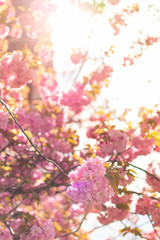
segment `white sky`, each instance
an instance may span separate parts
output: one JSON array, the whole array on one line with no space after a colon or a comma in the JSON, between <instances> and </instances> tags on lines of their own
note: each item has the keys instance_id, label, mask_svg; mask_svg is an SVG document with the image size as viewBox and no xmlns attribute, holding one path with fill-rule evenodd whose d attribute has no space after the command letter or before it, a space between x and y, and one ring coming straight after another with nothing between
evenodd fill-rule
<instances>
[{"instance_id":1,"label":"white sky","mask_svg":"<svg viewBox=\"0 0 160 240\"><path fill-rule=\"evenodd\" d=\"M113 35L113 31L108 22L108 18L115 12L120 11L129 1L131 5L137 1L133 0L123 0L115 7L110 7L101 15L97 17L91 18L71 5L69 0L58 1L59 4L53 27L55 34L53 38L53 42L55 50L54 66L60 73L58 76L59 84L62 89L70 88L72 85L73 74L63 75L61 73L67 71L69 72L72 65L69 58L72 48L81 48L85 50L88 44L88 36L92 31L89 47L89 55L92 57L98 57L102 56L102 50L107 49L112 45L114 45L114 53L109 59L105 60L106 64L113 66L114 71L113 76L110 80L110 84L108 89L103 89L102 96L110 100L110 106L117 109L119 112L124 110L126 108L132 108L136 113L141 106L151 107L160 100L159 92L160 60L160 44L156 43L146 49L140 59L135 59L135 64L128 67L122 67L123 57L125 57L131 52L130 47L133 41L137 41L138 39L140 30L142 30L142 38L148 34L150 36L160 36L160 18L157 22L159 12L153 16L154 10L151 14L147 9L147 4L154 2L154 6L159 3L159 0L138 0L140 10L139 14L135 13L128 19L127 27L122 27L118 36L119 37ZM85 73L90 68L91 64L86 64L83 69L82 73L79 77L81 78ZM78 71L78 66L73 65L72 71ZM160 8L160 5L156 5Z\"/></svg>"},{"instance_id":2,"label":"white sky","mask_svg":"<svg viewBox=\"0 0 160 240\"><path fill-rule=\"evenodd\" d=\"M58 1L58 8L53 25L54 31L53 42L55 50L54 66L56 70L60 72L57 76L62 90L71 87L73 78L72 74L68 73L66 75L60 74L63 72L67 72L71 64L69 57L72 48L81 48L86 49L88 44L88 35L91 34L91 38L89 46L89 55L92 57L100 57L102 53L102 50L107 49L112 45L114 45L114 53L111 57L107 59L106 63L112 66L114 71L108 88L102 90L102 97L109 100L109 105L111 109L116 109L118 113L122 113L127 108L131 108L132 112L128 116L132 122L137 120L138 109L143 106L151 109L155 104L160 104L160 44L158 43L148 47L143 53L142 57L139 59L135 59L134 65L127 67L122 66L123 61L123 57L127 57L130 51L130 46L133 41L137 41L141 29L142 31L142 36L160 36L160 14L156 10L148 11L147 5L154 3L154 9L160 9L160 4L159 0L137 0L140 7L140 12L132 14L127 23L127 27L122 27L118 36L113 36L113 31L108 22L108 18L112 16L113 12L120 11L125 5L130 3L131 5L137 1L133 0L121 0L119 4L115 7L111 6L101 15L92 19L82 12L71 6L69 0L65 0L63 1ZM103 228L95 231L92 235L91 240L105 240L114 231L111 224L108 228ZM84 224L84 228L92 227L96 227L95 215L91 215L88 222ZM80 79L91 66L88 63L84 68L79 78ZM78 66L73 66L72 71L78 71ZM136 239L134 236L130 238L128 234L124 239ZM116 229L124 227L121 225L117 225ZM114 233L114 235L118 235L118 232ZM121 237L116 239L123 239Z\"/></svg>"}]
</instances>

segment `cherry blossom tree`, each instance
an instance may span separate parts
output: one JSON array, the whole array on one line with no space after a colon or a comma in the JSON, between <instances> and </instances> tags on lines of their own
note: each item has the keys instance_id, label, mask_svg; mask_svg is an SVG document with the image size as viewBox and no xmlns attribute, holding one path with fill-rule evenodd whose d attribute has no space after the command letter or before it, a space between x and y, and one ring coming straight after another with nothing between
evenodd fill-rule
<instances>
[{"instance_id":1,"label":"cherry blossom tree","mask_svg":"<svg viewBox=\"0 0 160 240\"><path fill-rule=\"evenodd\" d=\"M56 69L56 45L51 37L54 32L53 21L59 6L59 0L0 0L0 159L0 239L17 240L90 239L90 235L98 228L105 227L119 223L119 236L108 236L106 230L106 239L123 239L127 235L128 239L160 239L160 163L152 160L151 154L160 152L160 113L158 106L153 109L141 108L139 112L140 121L135 125L127 122L126 117L128 112L127 108L121 116L117 116L115 109L110 109L104 100L102 105L97 107L98 98L103 99L102 89L109 87L114 71L114 65L109 64L109 60L114 54L114 44L102 49L99 56L95 56L90 49L94 35L92 29L87 38L88 45L83 50L81 47L73 48L68 56L69 65L64 69ZM110 13L107 19L110 29L108 33L113 35L114 39L118 39L121 30L127 27L128 22L132 17L136 18L141 9L138 1L111 0L91 1L71 0L69 4L95 23L100 15ZM152 36L140 32L137 41L133 40L128 55L124 55L121 65L126 68L135 63L153 44L159 44L160 35ZM90 213L96 215L100 226L91 230L85 230L82 226ZM137 163L142 156L151 160L143 165ZM151 0L147 5L148 11L152 9L158 12ZM140 178L143 183L137 190L135 186ZM60 76L64 81L65 91L60 86ZM122 8L116 7L123 2ZM123 122L124 128L118 127ZM113 124L116 118L117 125ZM147 223L150 227L144 228ZM104 33L109 30L103 29Z\"/></svg>"}]
</instances>

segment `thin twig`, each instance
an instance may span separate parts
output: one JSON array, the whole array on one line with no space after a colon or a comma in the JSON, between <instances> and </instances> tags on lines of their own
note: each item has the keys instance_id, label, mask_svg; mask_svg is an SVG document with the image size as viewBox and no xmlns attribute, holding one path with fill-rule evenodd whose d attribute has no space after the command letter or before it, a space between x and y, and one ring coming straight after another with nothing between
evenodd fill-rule
<instances>
[{"instance_id":1,"label":"thin twig","mask_svg":"<svg viewBox=\"0 0 160 240\"><path fill-rule=\"evenodd\" d=\"M76 75L73 80L74 83L78 78L84 65L86 61L86 56L83 61L84 62L82 62L77 74Z\"/></svg>"},{"instance_id":2,"label":"thin twig","mask_svg":"<svg viewBox=\"0 0 160 240\"><path fill-rule=\"evenodd\" d=\"M29 137L25 132L24 130L19 123L16 118L7 105L2 99L0 96L0 101L2 104L3 105L4 105L7 110L16 124L20 129L27 139L31 145L35 150L35 152L37 152L42 158L56 166L64 175L68 177L68 176L60 166L54 161L44 156L41 152L36 146L37 145L34 145L32 141Z\"/></svg>"},{"instance_id":3,"label":"thin twig","mask_svg":"<svg viewBox=\"0 0 160 240\"><path fill-rule=\"evenodd\" d=\"M80 223L80 224L76 230L68 233L61 236L56 236L56 238L60 237L58 238L62 237L66 237L67 236L75 233L78 232L82 225L88 213L89 205L90 205L90 201L88 201L88 202L85 214Z\"/></svg>"},{"instance_id":4,"label":"thin twig","mask_svg":"<svg viewBox=\"0 0 160 240\"><path fill-rule=\"evenodd\" d=\"M129 164L129 165L140 170L144 172L148 175L154 178L159 181L160 181L160 179L156 176L145 170L141 168L130 163Z\"/></svg>"},{"instance_id":5,"label":"thin twig","mask_svg":"<svg viewBox=\"0 0 160 240\"><path fill-rule=\"evenodd\" d=\"M122 191L123 192L127 194L135 194L139 196L143 196L143 193L133 191L129 190L123 191L123 188ZM147 196L150 198L154 200L160 201L160 198L158 198L151 196Z\"/></svg>"},{"instance_id":6,"label":"thin twig","mask_svg":"<svg viewBox=\"0 0 160 240\"><path fill-rule=\"evenodd\" d=\"M147 213L148 218L153 228L156 235L157 235L158 239L160 239L160 237L158 233L153 224L153 223L150 218L149 214Z\"/></svg>"},{"instance_id":7,"label":"thin twig","mask_svg":"<svg viewBox=\"0 0 160 240\"><path fill-rule=\"evenodd\" d=\"M158 177L144 169L141 168L130 163L128 163L129 165L140 170L144 172L148 175L154 178L159 181L160 181L160 179ZM125 163L125 160L122 154L121 153L119 154L123 159Z\"/></svg>"}]
</instances>

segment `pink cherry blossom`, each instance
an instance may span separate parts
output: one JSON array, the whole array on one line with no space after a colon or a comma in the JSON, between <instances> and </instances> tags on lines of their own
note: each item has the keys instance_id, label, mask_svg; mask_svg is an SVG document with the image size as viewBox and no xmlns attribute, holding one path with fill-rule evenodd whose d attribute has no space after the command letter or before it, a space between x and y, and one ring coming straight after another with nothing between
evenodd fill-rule
<instances>
[{"instance_id":1,"label":"pink cherry blossom","mask_svg":"<svg viewBox=\"0 0 160 240\"><path fill-rule=\"evenodd\" d=\"M7 130L7 129L9 122L9 116L8 112L3 112L5 111L0 110L0 129L5 130L3 131Z\"/></svg>"},{"instance_id":2,"label":"pink cherry blossom","mask_svg":"<svg viewBox=\"0 0 160 240\"><path fill-rule=\"evenodd\" d=\"M71 60L74 64L78 64L80 62L85 59L86 55L86 53L84 54L81 53L80 50L78 51L73 51L72 55L70 56Z\"/></svg>"},{"instance_id":3,"label":"pink cherry blossom","mask_svg":"<svg viewBox=\"0 0 160 240\"><path fill-rule=\"evenodd\" d=\"M153 149L155 141L152 137L152 139L143 138L139 136L134 136L131 138L132 146L135 150L138 156L139 155L145 155L150 154Z\"/></svg>"},{"instance_id":4,"label":"pink cherry blossom","mask_svg":"<svg viewBox=\"0 0 160 240\"><path fill-rule=\"evenodd\" d=\"M60 100L60 103L63 105L67 106L73 111L77 114L81 112L83 110L84 106L89 105L91 101L91 97L86 93L85 94L84 85L81 83L75 83L73 89L70 89L66 94L64 91Z\"/></svg>"},{"instance_id":5,"label":"pink cherry blossom","mask_svg":"<svg viewBox=\"0 0 160 240\"><path fill-rule=\"evenodd\" d=\"M39 226L35 224L31 227L30 232L26 234L22 234L20 240L53 240L53 239L55 236L55 230L53 224L51 220L49 220L42 225L44 226Z\"/></svg>"},{"instance_id":6,"label":"pink cherry blossom","mask_svg":"<svg viewBox=\"0 0 160 240\"><path fill-rule=\"evenodd\" d=\"M0 150L7 146L9 142L8 141L0 132Z\"/></svg>"},{"instance_id":7,"label":"pink cherry blossom","mask_svg":"<svg viewBox=\"0 0 160 240\"><path fill-rule=\"evenodd\" d=\"M114 195L113 189L110 186L108 181L105 177L106 170L104 166L103 167L104 160L101 158L97 157L94 159L90 158L85 161L85 163L78 167L77 168L76 170L72 171L68 174L71 179L72 185L68 188L67 193L69 197L73 198L74 201L78 201L78 196L81 196L81 200L80 198L79 201L85 201L89 200L94 201L92 202L96 204L100 204L104 203L109 200L112 195Z\"/></svg>"},{"instance_id":8,"label":"pink cherry blossom","mask_svg":"<svg viewBox=\"0 0 160 240\"><path fill-rule=\"evenodd\" d=\"M50 102L48 103L54 104L58 99L59 90L57 82L54 77L52 73L50 73L44 72L41 76L41 78L39 84L39 91L42 98L45 102Z\"/></svg>"},{"instance_id":9,"label":"pink cherry blossom","mask_svg":"<svg viewBox=\"0 0 160 240\"><path fill-rule=\"evenodd\" d=\"M0 240L12 240L12 237L9 231L9 230L6 229L2 231L0 229Z\"/></svg>"},{"instance_id":10,"label":"pink cherry blossom","mask_svg":"<svg viewBox=\"0 0 160 240\"><path fill-rule=\"evenodd\" d=\"M106 141L102 140L100 140L98 146L99 146L99 150L96 152L102 156L106 156L115 153L120 153L126 150L128 138L126 134L120 131L121 130L112 129L112 130L108 132L108 137Z\"/></svg>"},{"instance_id":11,"label":"pink cherry blossom","mask_svg":"<svg viewBox=\"0 0 160 240\"><path fill-rule=\"evenodd\" d=\"M149 175L146 175L146 182L151 186L154 191L159 192L160 192L160 181L159 181L153 177ZM147 171L153 175L155 176L157 175L155 170L156 170L152 163L148 165L148 167ZM159 169L158 166L157 169Z\"/></svg>"},{"instance_id":12,"label":"pink cherry blossom","mask_svg":"<svg viewBox=\"0 0 160 240\"><path fill-rule=\"evenodd\" d=\"M98 84L102 82L109 77L113 76L112 75L113 69L111 66L104 65L106 66L103 66L103 68L94 73L93 74L93 75L90 80L90 84Z\"/></svg>"},{"instance_id":13,"label":"pink cherry blossom","mask_svg":"<svg viewBox=\"0 0 160 240\"><path fill-rule=\"evenodd\" d=\"M13 53L6 55L5 56L0 62L0 78L11 88L19 88L32 81L35 77L35 72L31 69L29 68L29 64L23 60L23 58L21 52L16 52L15 50Z\"/></svg>"}]
</instances>

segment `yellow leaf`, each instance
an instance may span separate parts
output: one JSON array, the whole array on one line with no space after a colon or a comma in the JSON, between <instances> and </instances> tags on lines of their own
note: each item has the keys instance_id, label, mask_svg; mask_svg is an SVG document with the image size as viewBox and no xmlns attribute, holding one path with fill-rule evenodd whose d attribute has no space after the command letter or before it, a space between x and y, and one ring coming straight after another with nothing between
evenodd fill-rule
<instances>
[{"instance_id":1,"label":"yellow leaf","mask_svg":"<svg viewBox=\"0 0 160 240\"><path fill-rule=\"evenodd\" d=\"M39 140L41 142L46 142L46 138L42 137L40 137Z\"/></svg>"},{"instance_id":2,"label":"yellow leaf","mask_svg":"<svg viewBox=\"0 0 160 240\"><path fill-rule=\"evenodd\" d=\"M30 138L34 137L33 136L31 132L27 130L26 129L25 134Z\"/></svg>"},{"instance_id":3,"label":"yellow leaf","mask_svg":"<svg viewBox=\"0 0 160 240\"><path fill-rule=\"evenodd\" d=\"M62 230L62 228L58 222L54 222L54 226L57 231L58 232Z\"/></svg>"},{"instance_id":4,"label":"yellow leaf","mask_svg":"<svg viewBox=\"0 0 160 240\"><path fill-rule=\"evenodd\" d=\"M156 203L157 208L160 208L160 203Z\"/></svg>"},{"instance_id":5,"label":"yellow leaf","mask_svg":"<svg viewBox=\"0 0 160 240\"><path fill-rule=\"evenodd\" d=\"M108 87L109 83L110 83L109 79L106 78L104 81L106 87Z\"/></svg>"},{"instance_id":6,"label":"yellow leaf","mask_svg":"<svg viewBox=\"0 0 160 240\"><path fill-rule=\"evenodd\" d=\"M9 171L13 169L9 166L2 166L1 168L5 170L5 171Z\"/></svg>"},{"instance_id":7,"label":"yellow leaf","mask_svg":"<svg viewBox=\"0 0 160 240\"><path fill-rule=\"evenodd\" d=\"M44 176L48 179L51 178L51 174L48 173Z\"/></svg>"},{"instance_id":8,"label":"yellow leaf","mask_svg":"<svg viewBox=\"0 0 160 240\"><path fill-rule=\"evenodd\" d=\"M152 137L156 140L160 141L160 133L155 131L153 131L149 133L148 136L148 137Z\"/></svg>"},{"instance_id":9,"label":"yellow leaf","mask_svg":"<svg viewBox=\"0 0 160 240\"><path fill-rule=\"evenodd\" d=\"M40 105L36 104L37 105L34 105L36 109L40 112L41 112L42 107Z\"/></svg>"},{"instance_id":10,"label":"yellow leaf","mask_svg":"<svg viewBox=\"0 0 160 240\"><path fill-rule=\"evenodd\" d=\"M98 84L94 84L96 85L92 85L92 89L95 94L99 94L100 92L100 90Z\"/></svg>"},{"instance_id":11,"label":"yellow leaf","mask_svg":"<svg viewBox=\"0 0 160 240\"><path fill-rule=\"evenodd\" d=\"M94 101L95 99L95 93L92 91L86 91L86 95L87 94L91 96Z\"/></svg>"},{"instance_id":12,"label":"yellow leaf","mask_svg":"<svg viewBox=\"0 0 160 240\"><path fill-rule=\"evenodd\" d=\"M147 138L151 139L149 138L154 138L157 146L160 148L160 133L155 131L150 132L147 136Z\"/></svg>"}]
</instances>

